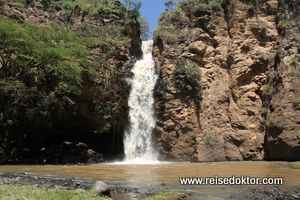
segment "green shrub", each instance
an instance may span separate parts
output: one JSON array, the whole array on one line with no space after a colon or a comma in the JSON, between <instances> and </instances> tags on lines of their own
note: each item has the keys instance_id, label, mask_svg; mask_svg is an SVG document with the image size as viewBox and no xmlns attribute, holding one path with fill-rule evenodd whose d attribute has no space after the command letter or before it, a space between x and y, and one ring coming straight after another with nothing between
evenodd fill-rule
<instances>
[{"instance_id":1,"label":"green shrub","mask_svg":"<svg viewBox=\"0 0 300 200\"><path fill-rule=\"evenodd\" d=\"M42 0L41 3L45 8L47 8L51 6L53 2L52 0Z\"/></svg>"},{"instance_id":2,"label":"green shrub","mask_svg":"<svg viewBox=\"0 0 300 200\"><path fill-rule=\"evenodd\" d=\"M260 113L261 113L263 117L266 117L268 113L268 108L267 107L263 107L260 109Z\"/></svg>"},{"instance_id":3,"label":"green shrub","mask_svg":"<svg viewBox=\"0 0 300 200\"><path fill-rule=\"evenodd\" d=\"M222 8L222 1L224 0L211 0L207 1L203 0L183 0L179 2L178 1L177 7L184 11L188 13L192 13L197 11L199 10L216 11L221 10Z\"/></svg>"},{"instance_id":4,"label":"green shrub","mask_svg":"<svg viewBox=\"0 0 300 200\"><path fill-rule=\"evenodd\" d=\"M158 22L159 20L159 25L164 26L174 25L178 25L179 24L184 13L183 14L182 10L178 9L176 9L166 12L162 12L161 17L160 15Z\"/></svg>"},{"instance_id":5,"label":"green shrub","mask_svg":"<svg viewBox=\"0 0 300 200\"><path fill-rule=\"evenodd\" d=\"M268 62L272 62L275 58L277 54L278 53L271 53L269 54L264 56L263 59L267 61Z\"/></svg>"},{"instance_id":6,"label":"green shrub","mask_svg":"<svg viewBox=\"0 0 300 200\"><path fill-rule=\"evenodd\" d=\"M112 8L109 7L105 5L101 4L97 9L97 14L99 15L104 14L108 14L112 12Z\"/></svg>"},{"instance_id":7,"label":"green shrub","mask_svg":"<svg viewBox=\"0 0 300 200\"><path fill-rule=\"evenodd\" d=\"M2 0L5 2L10 5L11 5L15 7L21 8L25 8L27 4L31 3L30 2L29 0Z\"/></svg>"},{"instance_id":8,"label":"green shrub","mask_svg":"<svg viewBox=\"0 0 300 200\"><path fill-rule=\"evenodd\" d=\"M170 20L175 22L180 20L180 18L182 14L182 12L180 10L176 9L175 10L169 11L170 15Z\"/></svg>"},{"instance_id":9,"label":"green shrub","mask_svg":"<svg viewBox=\"0 0 300 200\"><path fill-rule=\"evenodd\" d=\"M108 14L114 12L125 13L127 9L123 6L117 8L115 5L113 0L92 1L90 0L67 0L62 3L62 7L64 8L64 14L69 18L70 18L75 9L79 9L81 15L85 15L97 17L101 17L104 14Z\"/></svg>"},{"instance_id":10,"label":"green shrub","mask_svg":"<svg viewBox=\"0 0 300 200\"><path fill-rule=\"evenodd\" d=\"M287 28L289 26L295 26L295 21L291 20L283 20L279 23L279 27L282 28Z\"/></svg>"},{"instance_id":11,"label":"green shrub","mask_svg":"<svg viewBox=\"0 0 300 200\"><path fill-rule=\"evenodd\" d=\"M155 31L155 35L157 39L158 36L162 38L164 42L168 43L166 44L174 45L178 44L183 37L186 37L187 33L188 32L184 29L180 29L173 26L159 26Z\"/></svg>"},{"instance_id":12,"label":"green shrub","mask_svg":"<svg viewBox=\"0 0 300 200\"><path fill-rule=\"evenodd\" d=\"M199 7L204 6L206 9L207 7L207 5L205 0L182 0L178 2L177 5L178 8L185 11L185 12L194 11L195 11L195 7L201 6Z\"/></svg>"},{"instance_id":13,"label":"green shrub","mask_svg":"<svg viewBox=\"0 0 300 200\"><path fill-rule=\"evenodd\" d=\"M158 29L155 30L155 35L157 36L161 36L159 37L163 38L164 42L168 43L169 44L176 44L178 41L178 37L175 27L169 26L159 26Z\"/></svg>"},{"instance_id":14,"label":"green shrub","mask_svg":"<svg viewBox=\"0 0 300 200\"><path fill-rule=\"evenodd\" d=\"M75 4L73 2L69 1L64 1L62 5L62 6L64 9L64 13L66 16L68 20L70 20L70 16L71 18L73 12L75 8Z\"/></svg>"},{"instance_id":15,"label":"green shrub","mask_svg":"<svg viewBox=\"0 0 300 200\"><path fill-rule=\"evenodd\" d=\"M221 7L222 0L210 0L208 4L208 9L214 11L222 10L222 5Z\"/></svg>"},{"instance_id":16,"label":"green shrub","mask_svg":"<svg viewBox=\"0 0 300 200\"><path fill-rule=\"evenodd\" d=\"M199 66L194 62L190 62L190 63L184 58L180 58L174 61L175 69L171 77L175 82L176 85L183 90L191 91L192 90L200 91L201 89L201 70Z\"/></svg>"},{"instance_id":17,"label":"green shrub","mask_svg":"<svg viewBox=\"0 0 300 200\"><path fill-rule=\"evenodd\" d=\"M75 30L76 36L82 38L82 40L86 42L84 43L90 46L103 46L101 47L108 46L119 46L130 43L131 39L127 36L124 35L125 29L123 26L115 25L108 25L104 26L90 27L83 23ZM101 40L100 40L96 38L101 38Z\"/></svg>"},{"instance_id":18,"label":"green shrub","mask_svg":"<svg viewBox=\"0 0 300 200\"><path fill-rule=\"evenodd\" d=\"M214 133L210 133L206 134L204 139L203 140L206 146L211 147L212 146L211 141L212 138L216 136L215 135Z\"/></svg>"},{"instance_id":19,"label":"green shrub","mask_svg":"<svg viewBox=\"0 0 300 200\"><path fill-rule=\"evenodd\" d=\"M209 9L209 5L205 3L198 3L200 4L196 4L193 10L193 11L202 10L208 10Z\"/></svg>"}]
</instances>

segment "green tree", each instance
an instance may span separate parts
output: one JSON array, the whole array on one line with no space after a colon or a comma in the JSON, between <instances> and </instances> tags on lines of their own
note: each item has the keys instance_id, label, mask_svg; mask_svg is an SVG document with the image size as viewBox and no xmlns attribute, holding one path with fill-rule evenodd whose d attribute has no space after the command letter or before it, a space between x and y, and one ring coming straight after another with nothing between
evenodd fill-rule
<instances>
[{"instance_id":1,"label":"green tree","mask_svg":"<svg viewBox=\"0 0 300 200\"><path fill-rule=\"evenodd\" d=\"M78 40L75 34L56 26L48 27L39 27L28 23L20 24L13 20L2 18L0 18L0 63L3 67L0 68L0 79L8 79L12 80L16 79L21 81L25 80L28 73L39 73L43 72L48 78L46 79L52 79L56 83L55 92L60 93L78 93L82 80L82 73L87 70L81 64L87 62L86 57L89 53L88 49L83 40Z\"/></svg>"},{"instance_id":2,"label":"green tree","mask_svg":"<svg viewBox=\"0 0 300 200\"><path fill-rule=\"evenodd\" d=\"M138 20L140 24L141 28L141 39L144 41L148 40L150 32L149 29L149 24L148 20L144 17L139 17Z\"/></svg>"},{"instance_id":3,"label":"green tree","mask_svg":"<svg viewBox=\"0 0 300 200\"><path fill-rule=\"evenodd\" d=\"M177 4L172 1L174 0L170 0L164 3L164 4L167 8L166 7L166 11L173 10L175 7L176 5Z\"/></svg>"},{"instance_id":4,"label":"green tree","mask_svg":"<svg viewBox=\"0 0 300 200\"><path fill-rule=\"evenodd\" d=\"M122 9L125 15L125 21L124 19L125 25L125 29L127 33L130 32L130 31L132 27L137 25L138 21L137 20L140 16L140 9L142 5L142 4L140 1L136 0L124 0L124 4L126 5L122 7L125 9Z\"/></svg>"},{"instance_id":5,"label":"green tree","mask_svg":"<svg viewBox=\"0 0 300 200\"><path fill-rule=\"evenodd\" d=\"M142 3L138 0L124 0L126 9L127 9L126 18L129 17L129 18L136 17L136 18L140 16L140 9L142 5Z\"/></svg>"}]
</instances>

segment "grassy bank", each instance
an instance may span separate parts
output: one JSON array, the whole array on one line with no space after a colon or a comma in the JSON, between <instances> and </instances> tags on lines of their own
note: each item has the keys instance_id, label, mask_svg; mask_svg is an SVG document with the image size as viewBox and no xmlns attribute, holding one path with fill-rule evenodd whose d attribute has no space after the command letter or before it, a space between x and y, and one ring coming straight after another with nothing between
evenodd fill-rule
<instances>
[{"instance_id":1,"label":"grassy bank","mask_svg":"<svg viewBox=\"0 0 300 200\"><path fill-rule=\"evenodd\" d=\"M96 192L92 190L83 191L71 190L61 190L41 188L32 186L10 185L0 185L0 200L14 199L18 199L22 200L26 199L37 200L62 200L60 199L69 200L106 200L111 198L101 197L97 196ZM144 198L142 200L164 200L177 199L184 196L185 194L177 192L171 191L165 192L158 192L156 195Z\"/></svg>"},{"instance_id":2,"label":"grassy bank","mask_svg":"<svg viewBox=\"0 0 300 200\"><path fill-rule=\"evenodd\" d=\"M0 200L15 199L22 199L43 200L58 200L62 199L67 200L103 200L108 198L104 198L96 196L96 192L89 190L85 192L82 192L74 190L62 190L48 189L40 188L32 186L9 185L8 185L0 185Z\"/></svg>"},{"instance_id":3,"label":"grassy bank","mask_svg":"<svg viewBox=\"0 0 300 200\"><path fill-rule=\"evenodd\" d=\"M298 162L292 162L288 163L288 166L291 168L296 169L300 169L300 161L296 161Z\"/></svg>"}]
</instances>

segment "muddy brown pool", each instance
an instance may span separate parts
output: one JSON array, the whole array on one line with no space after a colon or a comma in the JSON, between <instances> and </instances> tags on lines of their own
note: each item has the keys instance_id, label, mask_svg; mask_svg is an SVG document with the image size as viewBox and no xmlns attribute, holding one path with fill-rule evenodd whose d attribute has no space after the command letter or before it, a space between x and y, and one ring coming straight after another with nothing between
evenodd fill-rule
<instances>
[{"instance_id":1,"label":"muddy brown pool","mask_svg":"<svg viewBox=\"0 0 300 200\"><path fill-rule=\"evenodd\" d=\"M247 161L242 162L222 162L200 163L177 162L150 164L135 164L109 163L82 165L4 165L0 166L0 172L31 173L42 176L67 177L72 177L84 180L101 180L109 184L116 185L124 185L134 187L154 187L172 189L182 189L200 192L204 190L216 194L223 191L224 194L224 188L230 192L231 188L234 189L241 186L207 185L180 185L179 180L180 177L197 177L201 178L210 177L230 177L234 176L237 177L246 176L255 178L274 177L282 177L284 181L283 187L300 186L300 169L289 169L286 162Z\"/></svg>"}]
</instances>

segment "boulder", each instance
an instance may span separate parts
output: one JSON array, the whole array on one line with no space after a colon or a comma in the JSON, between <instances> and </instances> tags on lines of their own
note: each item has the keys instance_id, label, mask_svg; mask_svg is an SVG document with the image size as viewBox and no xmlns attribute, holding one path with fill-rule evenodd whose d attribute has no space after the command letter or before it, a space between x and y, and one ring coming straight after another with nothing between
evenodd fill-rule
<instances>
[{"instance_id":1,"label":"boulder","mask_svg":"<svg viewBox=\"0 0 300 200\"><path fill-rule=\"evenodd\" d=\"M100 195L104 195L110 197L110 193L111 187L103 182L101 181L96 181L92 189L93 190L97 192L99 196Z\"/></svg>"}]
</instances>

